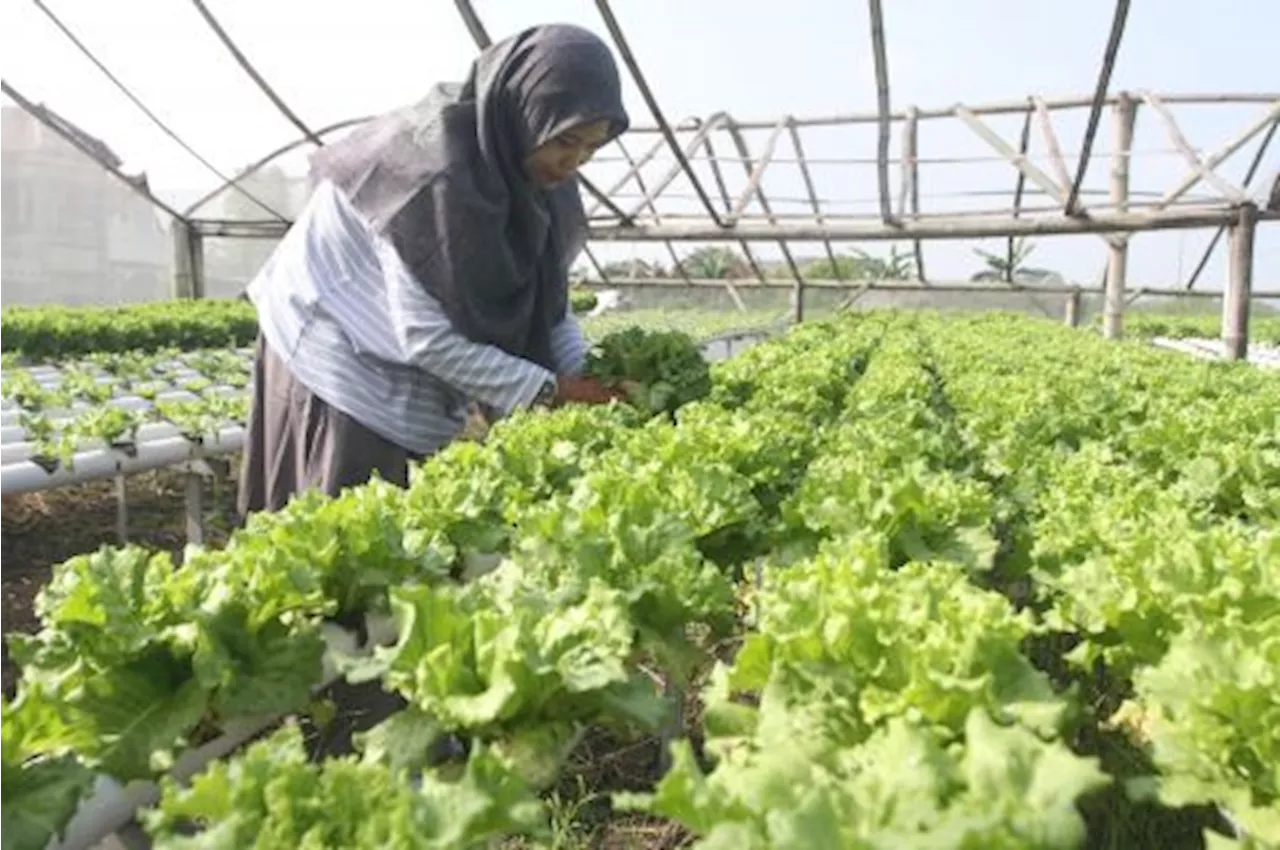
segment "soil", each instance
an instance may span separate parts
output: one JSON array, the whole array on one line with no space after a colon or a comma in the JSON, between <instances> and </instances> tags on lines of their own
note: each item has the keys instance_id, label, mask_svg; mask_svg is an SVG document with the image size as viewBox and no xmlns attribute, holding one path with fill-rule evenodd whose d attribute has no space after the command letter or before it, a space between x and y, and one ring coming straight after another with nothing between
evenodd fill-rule
<instances>
[{"instance_id":1,"label":"soil","mask_svg":"<svg viewBox=\"0 0 1280 850\"><path fill-rule=\"evenodd\" d=\"M34 608L35 598L49 578L52 567L78 555L120 542L116 532L117 504L114 481L102 481L30 494L4 497L0 512L2 535L0 582L3 587L2 627L5 638L3 656L3 687L6 697L12 697L18 674L8 655L8 635L15 632L32 633L40 627ZM180 556L186 544L185 524L184 477L180 472L164 470L131 476L125 479L129 542ZM225 480L217 484L205 479L205 543L219 546L225 539L234 516L235 480Z\"/></svg>"}]
</instances>

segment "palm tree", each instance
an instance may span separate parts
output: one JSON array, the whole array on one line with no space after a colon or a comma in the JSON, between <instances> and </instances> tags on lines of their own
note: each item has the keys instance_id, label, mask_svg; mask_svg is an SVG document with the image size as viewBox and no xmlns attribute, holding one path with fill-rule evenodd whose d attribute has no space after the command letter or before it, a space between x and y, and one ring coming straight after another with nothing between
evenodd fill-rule
<instances>
[{"instance_id":1,"label":"palm tree","mask_svg":"<svg viewBox=\"0 0 1280 850\"><path fill-rule=\"evenodd\" d=\"M972 275L971 281L1001 281L1007 283L1041 283L1062 282L1062 276L1053 270L1025 265L1027 259L1037 246L1027 242L1025 238L1018 238L1013 242L1012 251L1002 255L974 248L974 252L985 261L987 268Z\"/></svg>"},{"instance_id":2,"label":"palm tree","mask_svg":"<svg viewBox=\"0 0 1280 850\"><path fill-rule=\"evenodd\" d=\"M681 263L690 276L695 279L724 279L745 277L748 270L745 260L731 249L715 246L709 246L692 251Z\"/></svg>"},{"instance_id":3,"label":"palm tree","mask_svg":"<svg viewBox=\"0 0 1280 850\"><path fill-rule=\"evenodd\" d=\"M850 253L836 255L834 264L828 259L816 260L809 263L805 269L806 276L818 279L839 279L852 281L867 280L910 280L916 277L915 263L911 255L905 252L899 253L896 246L891 246L889 258L876 257L860 249L855 249Z\"/></svg>"}]
</instances>

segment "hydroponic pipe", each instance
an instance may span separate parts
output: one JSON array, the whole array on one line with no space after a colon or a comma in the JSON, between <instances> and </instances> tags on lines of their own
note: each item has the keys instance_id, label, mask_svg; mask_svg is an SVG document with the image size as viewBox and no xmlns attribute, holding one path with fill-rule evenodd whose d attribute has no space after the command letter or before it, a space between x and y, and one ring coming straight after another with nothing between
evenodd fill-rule
<instances>
[{"instance_id":1,"label":"hydroponic pipe","mask_svg":"<svg viewBox=\"0 0 1280 850\"><path fill-rule=\"evenodd\" d=\"M100 450L77 456L73 468L58 467L51 473L29 460L0 467L0 494L7 495L36 492L62 486L104 479L172 466L206 457L236 452L244 447L244 429L240 425L222 428L216 438L194 443L183 437L173 437L156 442L140 444L132 456L118 450Z\"/></svg>"}]
</instances>

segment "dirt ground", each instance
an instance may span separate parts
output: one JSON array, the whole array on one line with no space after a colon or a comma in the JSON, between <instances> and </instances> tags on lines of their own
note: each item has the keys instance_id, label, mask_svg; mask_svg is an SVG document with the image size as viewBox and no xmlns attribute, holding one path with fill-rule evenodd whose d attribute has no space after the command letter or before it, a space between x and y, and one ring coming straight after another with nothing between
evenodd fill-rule
<instances>
[{"instance_id":1,"label":"dirt ground","mask_svg":"<svg viewBox=\"0 0 1280 850\"><path fill-rule=\"evenodd\" d=\"M114 482L104 481L19 496L6 496L0 509L2 536L0 581L3 587L2 626L5 636L3 658L3 689L11 697L17 674L8 656L8 634L35 631L39 625L33 606L35 598L48 579L52 567L76 555L120 543L116 533L117 507ZM183 475L165 470L126 477L126 495L128 510L128 542L179 554L185 545ZM206 543L217 545L225 539L234 514L234 481L225 481L218 485L205 481Z\"/></svg>"}]
</instances>

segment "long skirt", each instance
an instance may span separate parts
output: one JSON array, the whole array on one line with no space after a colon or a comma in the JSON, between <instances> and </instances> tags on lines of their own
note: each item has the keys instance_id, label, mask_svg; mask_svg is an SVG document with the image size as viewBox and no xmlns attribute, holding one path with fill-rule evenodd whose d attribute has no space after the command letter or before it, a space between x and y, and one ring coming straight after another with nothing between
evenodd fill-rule
<instances>
[{"instance_id":1,"label":"long skirt","mask_svg":"<svg viewBox=\"0 0 1280 850\"><path fill-rule=\"evenodd\" d=\"M260 335L255 349L254 386L239 485L238 508L241 517L262 510L281 510L296 492L317 488L332 496L346 488L368 482L376 470L384 480L406 487L409 462L418 456L377 434L318 397L292 375L288 367Z\"/></svg>"},{"instance_id":2,"label":"long skirt","mask_svg":"<svg viewBox=\"0 0 1280 850\"><path fill-rule=\"evenodd\" d=\"M369 481L376 470L386 481L407 486L409 462L418 457L372 431L310 392L260 336L256 345L253 390L238 492L238 509L242 519L255 512L281 510L296 492L317 488L331 495ZM351 753L353 734L372 727L406 705L398 695L385 693L377 681L354 686L340 680L324 695L335 703L336 716L321 728L305 719L301 723L311 754L316 757Z\"/></svg>"}]
</instances>

